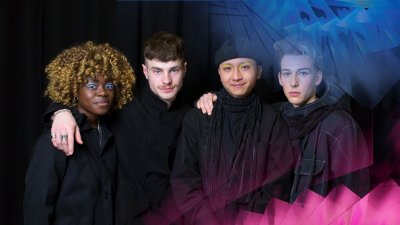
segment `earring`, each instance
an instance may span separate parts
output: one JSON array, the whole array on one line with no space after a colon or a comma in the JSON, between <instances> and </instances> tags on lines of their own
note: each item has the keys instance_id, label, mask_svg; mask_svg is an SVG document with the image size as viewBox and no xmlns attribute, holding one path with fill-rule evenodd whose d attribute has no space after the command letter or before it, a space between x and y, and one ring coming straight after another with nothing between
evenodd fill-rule
<instances>
[{"instance_id":1,"label":"earring","mask_svg":"<svg viewBox=\"0 0 400 225\"><path fill-rule=\"evenodd\" d=\"M78 99L78 97L74 96L73 101L73 103L77 103Z\"/></svg>"}]
</instances>

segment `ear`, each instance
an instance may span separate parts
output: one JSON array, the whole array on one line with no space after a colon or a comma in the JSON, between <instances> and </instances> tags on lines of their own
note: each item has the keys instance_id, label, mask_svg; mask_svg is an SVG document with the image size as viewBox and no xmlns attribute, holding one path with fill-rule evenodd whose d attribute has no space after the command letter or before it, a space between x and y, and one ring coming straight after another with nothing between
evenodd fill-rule
<instances>
[{"instance_id":1,"label":"ear","mask_svg":"<svg viewBox=\"0 0 400 225\"><path fill-rule=\"evenodd\" d=\"M323 75L322 71L318 71L316 74L316 75L314 79L315 79L314 82L315 86L318 86L322 81Z\"/></svg>"},{"instance_id":2,"label":"ear","mask_svg":"<svg viewBox=\"0 0 400 225\"><path fill-rule=\"evenodd\" d=\"M283 86L281 79L281 74L279 71L278 76L278 80L280 85Z\"/></svg>"},{"instance_id":3,"label":"ear","mask_svg":"<svg viewBox=\"0 0 400 225\"><path fill-rule=\"evenodd\" d=\"M220 67L218 67L218 68L218 73L221 78Z\"/></svg>"},{"instance_id":4,"label":"ear","mask_svg":"<svg viewBox=\"0 0 400 225\"><path fill-rule=\"evenodd\" d=\"M260 65L258 66L257 67L257 79L261 79L260 78L262 74L262 66Z\"/></svg>"},{"instance_id":5,"label":"ear","mask_svg":"<svg viewBox=\"0 0 400 225\"><path fill-rule=\"evenodd\" d=\"M145 64L142 64L142 69L144 76L145 74L146 79L148 79L148 77L147 73L147 71L148 73L147 68Z\"/></svg>"},{"instance_id":6,"label":"ear","mask_svg":"<svg viewBox=\"0 0 400 225\"><path fill-rule=\"evenodd\" d=\"M183 77L185 77L187 69L187 62L184 62L183 67Z\"/></svg>"}]
</instances>

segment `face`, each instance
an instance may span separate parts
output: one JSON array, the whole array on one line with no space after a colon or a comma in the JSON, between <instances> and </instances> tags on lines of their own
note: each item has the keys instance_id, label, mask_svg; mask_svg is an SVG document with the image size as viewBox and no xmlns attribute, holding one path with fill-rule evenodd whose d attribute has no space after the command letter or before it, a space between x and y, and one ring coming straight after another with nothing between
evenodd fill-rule
<instances>
[{"instance_id":1,"label":"face","mask_svg":"<svg viewBox=\"0 0 400 225\"><path fill-rule=\"evenodd\" d=\"M221 83L230 95L237 98L243 98L248 96L252 91L257 81L260 77L262 72L262 67L257 65L253 59L247 58L235 58L223 62L219 65L218 72L220 76Z\"/></svg>"},{"instance_id":2,"label":"face","mask_svg":"<svg viewBox=\"0 0 400 225\"><path fill-rule=\"evenodd\" d=\"M106 80L105 80L103 76L99 75L94 79L88 79L87 83L79 89L78 97L77 108L80 112L85 114L91 120L97 118L97 116L106 114L109 110L111 108L114 96L114 88L115 88L114 84Z\"/></svg>"},{"instance_id":3,"label":"face","mask_svg":"<svg viewBox=\"0 0 400 225\"><path fill-rule=\"evenodd\" d=\"M156 59L151 60L145 59L145 64L142 64L143 73L148 81L151 91L170 106L175 99L179 91L182 87L183 83L183 79L185 75L186 71L186 61L184 64L181 59L179 59L174 61L162 62Z\"/></svg>"},{"instance_id":4,"label":"face","mask_svg":"<svg viewBox=\"0 0 400 225\"><path fill-rule=\"evenodd\" d=\"M289 102L293 104L294 107L300 107L313 102L317 99L316 92L316 87L321 83L322 77L322 71L315 71L312 60L309 56L305 55L285 55L281 60L281 70L278 75L280 85L283 87L284 92Z\"/></svg>"}]
</instances>

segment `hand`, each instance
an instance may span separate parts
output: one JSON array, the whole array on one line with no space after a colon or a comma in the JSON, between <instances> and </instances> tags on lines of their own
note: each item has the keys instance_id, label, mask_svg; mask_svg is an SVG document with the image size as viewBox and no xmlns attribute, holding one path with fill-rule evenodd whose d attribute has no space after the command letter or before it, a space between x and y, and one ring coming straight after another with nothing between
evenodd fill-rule
<instances>
[{"instance_id":1,"label":"hand","mask_svg":"<svg viewBox=\"0 0 400 225\"><path fill-rule=\"evenodd\" d=\"M196 105L198 109L202 109L201 110L204 114L206 113L211 116L214 102L217 100L217 95L213 93L210 92L210 93L203 94L197 102Z\"/></svg>"},{"instance_id":2,"label":"hand","mask_svg":"<svg viewBox=\"0 0 400 225\"><path fill-rule=\"evenodd\" d=\"M74 148L74 140L76 140L79 144L83 144L80 133L79 128L76 123L75 119L70 111L65 111L56 114L53 121L51 131L52 137L51 139L53 146L63 151L68 156L73 154Z\"/></svg>"}]
</instances>

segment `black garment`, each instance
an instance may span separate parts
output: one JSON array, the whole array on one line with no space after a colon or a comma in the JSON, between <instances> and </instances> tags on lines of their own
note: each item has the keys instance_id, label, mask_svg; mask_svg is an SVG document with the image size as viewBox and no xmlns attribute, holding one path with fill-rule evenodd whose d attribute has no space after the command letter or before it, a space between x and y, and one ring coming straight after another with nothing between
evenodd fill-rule
<instances>
[{"instance_id":1,"label":"black garment","mask_svg":"<svg viewBox=\"0 0 400 225\"><path fill-rule=\"evenodd\" d=\"M117 164L116 153L113 136L104 122L101 123L101 139L102 146L100 147L100 136L98 130L91 127L86 120L86 115L80 114L77 110L73 110L74 115L80 128L84 144L82 145L75 145L75 153L71 156L67 156L59 150L54 148L50 140L50 129L46 128L37 141L34 147L34 154L31 160L26 177L25 182L26 183L24 201L24 217L25 225L67 224L82 225L94 224L103 225L109 225L113 224L114 216L114 209L113 209L115 190L115 180L117 169Z\"/></svg>"},{"instance_id":2,"label":"black garment","mask_svg":"<svg viewBox=\"0 0 400 225\"><path fill-rule=\"evenodd\" d=\"M252 136L242 135L241 126L254 118L244 118L246 111L251 110L252 104L236 104L240 106L247 105L247 110L235 110L227 109L225 104L216 103L214 110L222 106L224 111L220 120L221 126L221 131L211 133L217 134L215 138L221 137L220 145L216 140L213 151L205 150L204 146L210 144L207 136L210 132L212 121L216 118L218 113L213 112L212 116L207 116L197 109L193 109L187 113L183 121L181 134L171 180L174 198L180 208L185 214L185 224L205 224L209 225L220 224L233 224L235 217L240 209L258 212L263 212L270 199L274 197L288 200L290 185L290 171L294 166L294 156L290 141L288 129L279 112L273 107L258 101L261 111L258 119L254 120L259 122L258 130L259 138L253 139ZM240 172L236 173L232 169L235 163L239 163L249 174L254 174L254 179ZM239 146L239 136L248 140L242 139L240 140L247 143L242 153L234 146ZM208 157L204 155L214 151L219 157ZM214 191L204 185L214 182ZM250 148L254 143L255 151ZM251 164L247 163L249 159L250 155ZM258 139L257 143L251 142ZM206 171L208 166L211 171Z\"/></svg>"},{"instance_id":3,"label":"black garment","mask_svg":"<svg viewBox=\"0 0 400 225\"><path fill-rule=\"evenodd\" d=\"M169 180L175 154L178 137L181 129L182 118L189 108L189 106L182 103L178 97L168 110L166 103L153 93L147 85L144 89L139 92L133 101L127 104L126 108L114 115L111 125L116 137L116 141L118 148L118 174L117 178L118 184L117 188L116 221L118 225L125 225L142 224L144 215L150 221L146 224L155 224L154 219L161 216L161 222L167 225L172 218L164 218L168 216L174 217L174 212L169 211L177 208L173 205L169 205L168 194L170 186Z\"/></svg>"},{"instance_id":4,"label":"black garment","mask_svg":"<svg viewBox=\"0 0 400 225\"><path fill-rule=\"evenodd\" d=\"M344 108L338 105L343 93L340 89L332 84L326 83L326 87L323 91L322 97L314 102L301 107L294 108L289 102L283 103L280 107L286 119L294 126L293 117L306 121L313 119L318 119L309 130L307 134L293 140L298 150L299 156L290 201L293 202L305 189L309 188L320 195L325 196L338 184L343 184L358 195L363 196L369 191L369 173L367 167L372 164L372 154L368 149L361 130L357 123ZM290 127L291 132L298 128Z\"/></svg>"},{"instance_id":5,"label":"black garment","mask_svg":"<svg viewBox=\"0 0 400 225\"><path fill-rule=\"evenodd\" d=\"M170 199L169 191L170 187L169 179L175 155L177 142L183 116L191 108L180 100L179 95L170 107L150 90L149 86L145 84L144 88L139 90L133 101L129 102L124 109L114 112L108 117L110 126L114 134L117 147L118 171L117 178L116 211L116 225L127 225L144 224L144 219L148 220L147 224L157 224L155 223L169 224L177 215L176 207ZM53 112L64 107L53 103L43 117L45 122L49 122L49 119Z\"/></svg>"}]
</instances>

